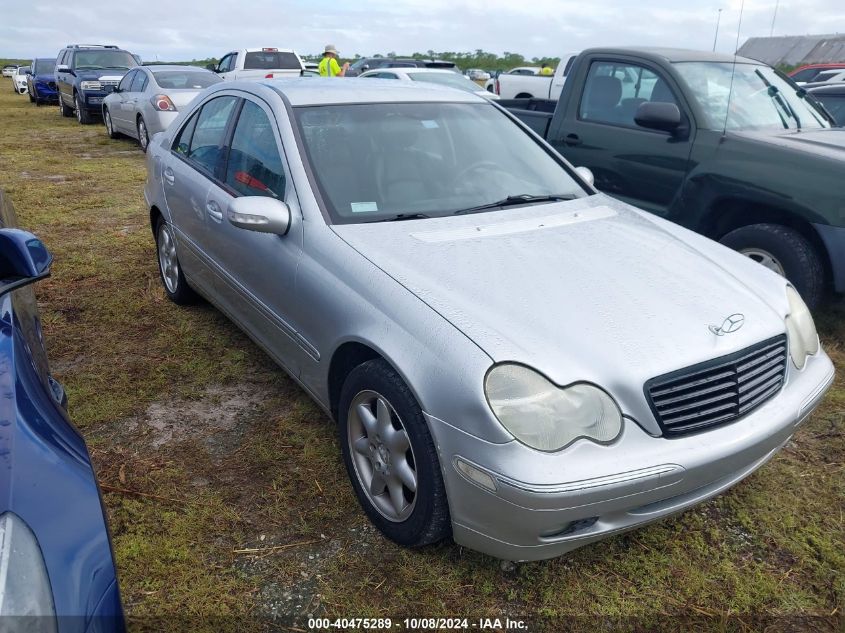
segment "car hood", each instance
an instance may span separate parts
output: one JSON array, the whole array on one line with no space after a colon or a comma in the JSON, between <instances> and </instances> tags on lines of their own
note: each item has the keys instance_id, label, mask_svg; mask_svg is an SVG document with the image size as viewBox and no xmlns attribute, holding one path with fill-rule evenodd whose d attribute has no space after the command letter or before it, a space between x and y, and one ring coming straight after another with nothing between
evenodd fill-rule
<instances>
[{"instance_id":1,"label":"car hood","mask_svg":"<svg viewBox=\"0 0 845 633\"><path fill-rule=\"evenodd\" d=\"M611 391L628 414L650 418L644 407L643 384L650 378L741 349L783 332L783 280L773 274L760 276L755 268L748 278L756 280L755 288L743 279L747 260L706 239L701 249L676 235L675 229L683 230L601 194L575 201L537 205L458 217L334 226L336 234L470 338L495 361L517 361L534 367L560 386L577 381L591 381ZM737 312L746 316L743 328L729 335L717 336L710 329Z\"/></svg>"},{"instance_id":2,"label":"car hood","mask_svg":"<svg viewBox=\"0 0 845 633\"><path fill-rule=\"evenodd\" d=\"M841 128L824 129L801 131L792 130L773 133L747 131L733 133L738 137L778 146L787 149L807 152L817 156L831 158L837 160L845 160L845 129Z\"/></svg>"},{"instance_id":3,"label":"car hood","mask_svg":"<svg viewBox=\"0 0 845 633\"><path fill-rule=\"evenodd\" d=\"M54 73L42 73L34 75L34 79L37 81L47 83L51 82L55 80Z\"/></svg>"}]
</instances>

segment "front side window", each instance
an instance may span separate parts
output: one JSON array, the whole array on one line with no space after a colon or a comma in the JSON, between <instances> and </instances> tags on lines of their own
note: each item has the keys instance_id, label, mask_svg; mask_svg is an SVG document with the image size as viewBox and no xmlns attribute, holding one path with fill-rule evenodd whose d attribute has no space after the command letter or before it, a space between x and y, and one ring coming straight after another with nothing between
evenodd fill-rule
<instances>
[{"instance_id":1,"label":"front side window","mask_svg":"<svg viewBox=\"0 0 845 633\"><path fill-rule=\"evenodd\" d=\"M826 117L814 104L804 98L805 92L781 76L773 69L764 65L746 63L714 62L679 62L674 65L688 89L688 93L694 95L705 117L702 127L712 130L795 129L816 129L829 127Z\"/></svg>"},{"instance_id":2,"label":"front side window","mask_svg":"<svg viewBox=\"0 0 845 633\"><path fill-rule=\"evenodd\" d=\"M638 127L635 121L636 111L643 102L665 102L679 104L667 82L649 69L638 65L620 62L596 61L591 64L579 107L579 118L583 120L632 127Z\"/></svg>"},{"instance_id":3,"label":"front side window","mask_svg":"<svg viewBox=\"0 0 845 633\"><path fill-rule=\"evenodd\" d=\"M510 196L535 196L584 197L588 194L550 153L495 106L485 103L374 103L300 107L294 108L306 155L328 213L334 223L357 223L386 220L399 215L449 216L459 212L476 212L476 207L496 203Z\"/></svg>"},{"instance_id":4,"label":"front side window","mask_svg":"<svg viewBox=\"0 0 845 633\"><path fill-rule=\"evenodd\" d=\"M135 71L135 76L131 85L130 92L142 92L145 90L148 80L146 73L139 71Z\"/></svg>"},{"instance_id":5,"label":"front side window","mask_svg":"<svg viewBox=\"0 0 845 633\"><path fill-rule=\"evenodd\" d=\"M128 92L138 71L131 71L123 77L118 85L118 89L122 92Z\"/></svg>"},{"instance_id":6,"label":"front side window","mask_svg":"<svg viewBox=\"0 0 845 633\"><path fill-rule=\"evenodd\" d=\"M195 112L189 119L187 123L184 125L175 138L171 149L176 153L184 157L188 155L190 148L191 139L198 119L198 112Z\"/></svg>"},{"instance_id":7,"label":"front side window","mask_svg":"<svg viewBox=\"0 0 845 633\"><path fill-rule=\"evenodd\" d=\"M74 61L74 70L130 69L138 66L137 62L133 56L126 52L110 49L86 50L77 52Z\"/></svg>"},{"instance_id":8,"label":"front side window","mask_svg":"<svg viewBox=\"0 0 845 633\"><path fill-rule=\"evenodd\" d=\"M237 97L229 96L223 96L212 99L204 104L197 118L186 157L198 166L211 174L215 174L220 163L223 152L222 146L229 118L237 101Z\"/></svg>"},{"instance_id":9,"label":"front side window","mask_svg":"<svg viewBox=\"0 0 845 633\"><path fill-rule=\"evenodd\" d=\"M274 127L267 115L261 107L250 101L245 101L236 125L228 157L226 173L226 183L233 189L244 196L264 196L284 199L286 182L282 160L276 143Z\"/></svg>"}]
</instances>

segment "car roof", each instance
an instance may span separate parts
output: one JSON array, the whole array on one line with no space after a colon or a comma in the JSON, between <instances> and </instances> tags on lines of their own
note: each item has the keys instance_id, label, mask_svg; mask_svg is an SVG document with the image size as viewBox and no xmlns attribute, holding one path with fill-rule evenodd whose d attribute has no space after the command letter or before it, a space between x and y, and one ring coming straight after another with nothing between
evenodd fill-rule
<instances>
[{"instance_id":1,"label":"car roof","mask_svg":"<svg viewBox=\"0 0 845 633\"><path fill-rule=\"evenodd\" d=\"M605 53L610 54L629 54L639 56L659 62L731 62L754 64L763 63L746 57L690 49L663 47L607 47L584 49L583 54Z\"/></svg>"},{"instance_id":2,"label":"car roof","mask_svg":"<svg viewBox=\"0 0 845 633\"><path fill-rule=\"evenodd\" d=\"M215 74L211 71L201 67L184 64L150 64L139 67L154 72L163 70L166 71L183 71L187 70Z\"/></svg>"},{"instance_id":3,"label":"car roof","mask_svg":"<svg viewBox=\"0 0 845 633\"><path fill-rule=\"evenodd\" d=\"M458 75L453 70L442 68L414 67L403 67L399 68L389 68L373 69L365 74L376 73L392 72L394 71L406 73L437 73L441 74Z\"/></svg>"},{"instance_id":4,"label":"car roof","mask_svg":"<svg viewBox=\"0 0 845 633\"><path fill-rule=\"evenodd\" d=\"M258 83L268 86L288 100L292 106L374 103L418 102L447 102L490 103L487 99L477 96L472 93L432 84L422 84L418 82L404 82L392 80L364 82L355 78L297 78L265 80L260 82L233 82L228 84L218 84L224 87L239 88L247 90Z\"/></svg>"}]
</instances>

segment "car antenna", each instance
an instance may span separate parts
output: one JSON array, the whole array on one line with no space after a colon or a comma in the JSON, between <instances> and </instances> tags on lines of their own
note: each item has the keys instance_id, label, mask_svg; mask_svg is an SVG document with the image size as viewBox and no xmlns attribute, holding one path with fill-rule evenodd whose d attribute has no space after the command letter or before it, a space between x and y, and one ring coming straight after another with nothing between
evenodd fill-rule
<instances>
[{"instance_id":1,"label":"car antenna","mask_svg":"<svg viewBox=\"0 0 845 633\"><path fill-rule=\"evenodd\" d=\"M730 107L738 54L739 42L742 20L744 9L744 0L742 0L740 8L739 20L737 30L733 64L732 69L725 117L723 129L723 139L726 135L727 125L730 112Z\"/></svg>"}]
</instances>

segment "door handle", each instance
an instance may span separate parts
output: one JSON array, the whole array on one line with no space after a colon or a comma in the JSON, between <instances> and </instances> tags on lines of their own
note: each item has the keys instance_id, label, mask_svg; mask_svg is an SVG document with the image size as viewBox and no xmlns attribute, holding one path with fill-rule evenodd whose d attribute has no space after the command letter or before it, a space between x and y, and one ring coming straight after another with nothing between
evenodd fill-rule
<instances>
[{"instance_id":1,"label":"door handle","mask_svg":"<svg viewBox=\"0 0 845 633\"><path fill-rule=\"evenodd\" d=\"M571 133L566 135L564 139L564 144L571 147L577 146L583 144L580 138L577 134Z\"/></svg>"},{"instance_id":2,"label":"door handle","mask_svg":"<svg viewBox=\"0 0 845 633\"><path fill-rule=\"evenodd\" d=\"M217 203L213 201L209 201L206 205L207 212L212 219L217 222L222 222L223 218L223 214L219 207Z\"/></svg>"},{"instance_id":3,"label":"door handle","mask_svg":"<svg viewBox=\"0 0 845 633\"><path fill-rule=\"evenodd\" d=\"M166 182L172 186L175 182L175 175L173 171L169 166L163 172L163 177Z\"/></svg>"}]
</instances>

